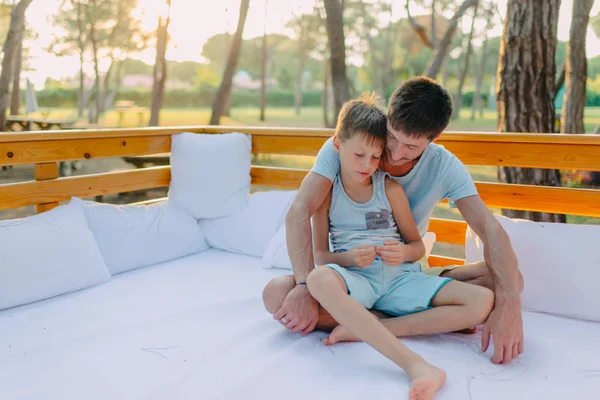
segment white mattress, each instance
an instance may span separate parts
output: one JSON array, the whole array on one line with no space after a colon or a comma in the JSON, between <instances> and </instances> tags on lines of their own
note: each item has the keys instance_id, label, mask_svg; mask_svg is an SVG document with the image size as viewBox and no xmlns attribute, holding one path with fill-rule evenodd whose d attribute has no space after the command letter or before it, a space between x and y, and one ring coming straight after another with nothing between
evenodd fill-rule
<instances>
[{"instance_id":1,"label":"white mattress","mask_svg":"<svg viewBox=\"0 0 600 400\"><path fill-rule=\"evenodd\" d=\"M389 361L364 344L340 344L328 349L319 343L325 334L316 332L305 337L289 333L269 316L261 304L261 289L270 278L287 271L261 269L258 259L211 250L190 257L120 275L101 286L26 306L0 312L0 399L195 399L318 399L333 398L356 399L405 399L409 383L404 374ZM491 353L479 354L480 336L452 334L403 340L411 348L448 372L448 383L436 398L459 400L600 398L600 324L525 312L524 317L526 339L525 354L508 366L493 365L489 360Z\"/></svg>"}]
</instances>

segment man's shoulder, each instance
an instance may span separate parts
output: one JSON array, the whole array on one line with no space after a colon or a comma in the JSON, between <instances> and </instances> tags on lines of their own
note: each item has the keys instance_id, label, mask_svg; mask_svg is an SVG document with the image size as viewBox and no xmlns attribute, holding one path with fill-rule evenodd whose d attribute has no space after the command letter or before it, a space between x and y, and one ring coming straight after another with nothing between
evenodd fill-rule
<instances>
[{"instance_id":1,"label":"man's shoulder","mask_svg":"<svg viewBox=\"0 0 600 400\"><path fill-rule=\"evenodd\" d=\"M462 164L462 162L451 152L441 145L433 143L432 142L429 146L428 150L425 154L426 160L425 160L429 167L435 166L443 170L455 164Z\"/></svg>"}]
</instances>

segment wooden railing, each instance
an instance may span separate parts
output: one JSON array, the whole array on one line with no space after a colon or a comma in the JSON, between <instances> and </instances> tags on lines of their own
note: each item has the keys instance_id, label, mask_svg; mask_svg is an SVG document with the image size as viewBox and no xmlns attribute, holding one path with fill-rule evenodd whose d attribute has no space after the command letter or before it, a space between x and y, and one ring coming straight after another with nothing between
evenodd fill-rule
<instances>
[{"instance_id":1,"label":"wooden railing","mask_svg":"<svg viewBox=\"0 0 600 400\"><path fill-rule=\"evenodd\" d=\"M73 177L58 178L58 161L146 155L170 152L171 134L184 132L211 133L241 132L251 134L254 154L315 155L333 131L324 129L206 126L184 127L70 131L46 133L29 132L0 134L0 166L11 165L35 164L35 181L0 185L0 209L13 208L35 205L38 213L50 209L73 196L89 197L168 186L170 181L170 166L165 166ZM473 165L529 167L600 171L600 135L514 134L447 132L437 142L452 152L465 164ZM600 190L548 187L476 182L479 193L489 207L600 217ZM281 188L297 188L306 174L307 170L252 166L252 184ZM466 227L465 222L433 218L429 228L437 234L439 242L464 244ZM431 256L431 265L461 264L462 260L445 257Z\"/></svg>"}]
</instances>

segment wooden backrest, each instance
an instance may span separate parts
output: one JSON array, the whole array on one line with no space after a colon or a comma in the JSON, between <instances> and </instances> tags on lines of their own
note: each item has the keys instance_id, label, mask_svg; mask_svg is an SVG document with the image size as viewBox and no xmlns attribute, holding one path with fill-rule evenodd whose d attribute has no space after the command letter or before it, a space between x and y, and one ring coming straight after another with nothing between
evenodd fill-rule
<instances>
[{"instance_id":1,"label":"wooden backrest","mask_svg":"<svg viewBox=\"0 0 600 400\"><path fill-rule=\"evenodd\" d=\"M170 152L171 134L183 132L210 133L242 132L252 134L254 154L316 155L324 142L333 134L332 130L318 129L205 126L183 127L69 131L10 133L0 133L0 166L11 165L35 164L35 181L0 185L0 209L12 208L35 205L38 212L43 212L74 196L87 197L168 186L170 181L170 166L165 166L73 177L58 178L58 161L146 155ZM594 171L600 171L600 135L518 134L448 132L443 134L438 142L456 155L465 165L476 165L549 168ZM479 193L489 207L600 217L600 190L476 182ZM287 189L298 188L307 170L252 166L252 184ZM429 228L437 234L438 241L464 245L466 222L433 218ZM458 259L434 256L430 258L431 265L443 265L461 263Z\"/></svg>"}]
</instances>

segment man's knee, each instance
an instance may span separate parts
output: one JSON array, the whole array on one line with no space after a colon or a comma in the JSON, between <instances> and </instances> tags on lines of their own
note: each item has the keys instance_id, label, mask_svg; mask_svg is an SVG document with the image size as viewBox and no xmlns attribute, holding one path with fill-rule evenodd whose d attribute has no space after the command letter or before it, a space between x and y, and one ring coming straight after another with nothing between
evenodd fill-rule
<instances>
[{"instance_id":1,"label":"man's knee","mask_svg":"<svg viewBox=\"0 0 600 400\"><path fill-rule=\"evenodd\" d=\"M274 314L281 306L286 296L294 288L295 284L293 275L289 275L285 276L280 276L273 279L266 285L263 291L263 301L265 308L269 313Z\"/></svg>"}]
</instances>

